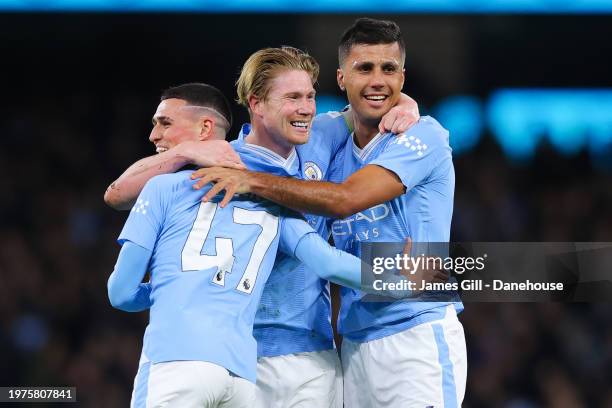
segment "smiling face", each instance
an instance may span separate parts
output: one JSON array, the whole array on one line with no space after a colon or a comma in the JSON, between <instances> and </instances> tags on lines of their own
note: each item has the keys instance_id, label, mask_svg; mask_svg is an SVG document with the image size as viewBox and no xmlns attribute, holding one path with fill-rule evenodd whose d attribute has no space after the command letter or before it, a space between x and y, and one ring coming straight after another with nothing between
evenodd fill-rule
<instances>
[{"instance_id":1,"label":"smiling face","mask_svg":"<svg viewBox=\"0 0 612 408\"><path fill-rule=\"evenodd\" d=\"M182 142L190 140L194 141L201 140L201 127L197 116L189 109L185 107L189 106L185 100L174 98L170 98L162 101L159 105L152 119L153 125L150 135L149 140L155 144L157 153L160 153L174 147Z\"/></svg>"},{"instance_id":2,"label":"smiling face","mask_svg":"<svg viewBox=\"0 0 612 408\"><path fill-rule=\"evenodd\" d=\"M273 142L284 147L303 144L308 141L313 118L316 112L315 99L315 93L311 76L305 70L281 70L271 81L268 94L264 100L254 98L251 102L251 111L259 117L266 132Z\"/></svg>"},{"instance_id":3,"label":"smiling face","mask_svg":"<svg viewBox=\"0 0 612 408\"><path fill-rule=\"evenodd\" d=\"M356 44L352 46L349 53L337 73L338 84L342 90L346 90L348 100L355 114L356 119L370 126L377 126L381 119L399 100L404 81L403 60L399 44L396 42L388 44L378 44L374 45Z\"/></svg>"}]
</instances>

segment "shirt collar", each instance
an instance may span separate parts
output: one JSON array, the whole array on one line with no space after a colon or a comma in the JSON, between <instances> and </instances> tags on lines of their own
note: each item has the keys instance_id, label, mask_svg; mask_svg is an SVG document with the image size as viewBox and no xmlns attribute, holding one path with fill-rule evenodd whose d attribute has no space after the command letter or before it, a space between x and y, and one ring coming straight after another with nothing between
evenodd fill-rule
<instances>
[{"instance_id":1,"label":"shirt collar","mask_svg":"<svg viewBox=\"0 0 612 408\"><path fill-rule=\"evenodd\" d=\"M296 149L293 146L289 155L286 159L277 153L269 149L262 146L257 145L244 142L243 146L247 149L258 155L279 166L284 168L288 172L290 172L297 157Z\"/></svg>"},{"instance_id":2,"label":"shirt collar","mask_svg":"<svg viewBox=\"0 0 612 408\"><path fill-rule=\"evenodd\" d=\"M355 137L354 132L351 134L351 138L353 145L353 152L356 157L362 161L365 161L372 152L376 146L378 146L382 141L385 135L385 134L378 133L363 149L359 148L355 142Z\"/></svg>"}]
</instances>

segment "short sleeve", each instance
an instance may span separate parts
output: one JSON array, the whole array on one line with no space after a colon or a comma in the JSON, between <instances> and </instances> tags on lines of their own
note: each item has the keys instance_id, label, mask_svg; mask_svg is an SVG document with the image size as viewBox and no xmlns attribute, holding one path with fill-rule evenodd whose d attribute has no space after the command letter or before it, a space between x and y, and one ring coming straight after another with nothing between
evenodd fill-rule
<instances>
[{"instance_id":1,"label":"short sleeve","mask_svg":"<svg viewBox=\"0 0 612 408\"><path fill-rule=\"evenodd\" d=\"M153 178L146 183L134 206L131 210L127 220L119 236L118 241L121 245L128 240L148 250L153 251L156 242L159 234L162 228L165 211L165 203L170 191L164 191L163 186L163 176L159 176Z\"/></svg>"},{"instance_id":2,"label":"short sleeve","mask_svg":"<svg viewBox=\"0 0 612 408\"><path fill-rule=\"evenodd\" d=\"M306 222L301 214L290 210L285 210L282 212L279 247L279 250L288 255L293 257L295 255L295 251L301 239L305 236L312 233L316 234L316 231Z\"/></svg>"},{"instance_id":3,"label":"short sleeve","mask_svg":"<svg viewBox=\"0 0 612 408\"><path fill-rule=\"evenodd\" d=\"M429 117L424 117L418 123L403 134L391 137L389 141L380 154L368 164L378 165L395 173L400 178L407 191L427 180L433 170L442 160L447 159L451 160L451 150L448 140L448 131L440 126L438 122Z\"/></svg>"}]
</instances>

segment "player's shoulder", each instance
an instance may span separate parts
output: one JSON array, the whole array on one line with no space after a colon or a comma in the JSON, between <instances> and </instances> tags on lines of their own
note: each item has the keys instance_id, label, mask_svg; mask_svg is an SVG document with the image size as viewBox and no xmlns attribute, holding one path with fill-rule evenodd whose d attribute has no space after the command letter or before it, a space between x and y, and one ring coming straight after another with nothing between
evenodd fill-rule
<instances>
[{"instance_id":1,"label":"player's shoulder","mask_svg":"<svg viewBox=\"0 0 612 408\"><path fill-rule=\"evenodd\" d=\"M424 148L430 148L441 147L445 148L449 147L449 132L437 120L430 116L422 116L417 123L404 132L391 138L391 143L396 144L410 144L410 148L413 145L418 148L420 146Z\"/></svg>"},{"instance_id":2,"label":"player's shoulder","mask_svg":"<svg viewBox=\"0 0 612 408\"><path fill-rule=\"evenodd\" d=\"M439 141L448 143L448 138L449 134L448 130L443 127L436 119L430 116L424 116L419 119L419 121L405 132L405 134L414 134L432 141L439 140Z\"/></svg>"},{"instance_id":3,"label":"player's shoulder","mask_svg":"<svg viewBox=\"0 0 612 408\"><path fill-rule=\"evenodd\" d=\"M316 116L313 121L313 130L322 129L328 130L329 127L334 128L338 130L348 130L348 126L343 112L334 111L330 111L325 113L321 113Z\"/></svg>"},{"instance_id":4,"label":"player's shoulder","mask_svg":"<svg viewBox=\"0 0 612 408\"><path fill-rule=\"evenodd\" d=\"M322 114L318 114L313 121L312 128L310 135L310 140L307 146L317 149L323 149L330 148L333 152L337 149L339 145L349 138L351 130L343 113L341 112L331 111Z\"/></svg>"},{"instance_id":5,"label":"player's shoulder","mask_svg":"<svg viewBox=\"0 0 612 408\"><path fill-rule=\"evenodd\" d=\"M238 207L242 208L246 210L263 211L267 212L275 216L281 216L284 208L275 203L264 198L258 196L251 193L245 194L239 194L234 196L230 202L233 207ZM221 199L221 194L217 197Z\"/></svg>"},{"instance_id":6,"label":"player's shoulder","mask_svg":"<svg viewBox=\"0 0 612 408\"><path fill-rule=\"evenodd\" d=\"M158 175L151 178L145 185L150 189L156 189L163 190L167 192L172 191L176 191L190 187L193 182L190 177L194 170L182 170L174 173Z\"/></svg>"}]
</instances>

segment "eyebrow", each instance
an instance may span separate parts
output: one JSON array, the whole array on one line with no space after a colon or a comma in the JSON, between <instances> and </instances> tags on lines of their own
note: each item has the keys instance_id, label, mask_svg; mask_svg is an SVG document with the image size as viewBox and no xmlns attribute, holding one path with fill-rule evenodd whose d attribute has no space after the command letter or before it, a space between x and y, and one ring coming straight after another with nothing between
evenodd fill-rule
<instances>
[{"instance_id":1,"label":"eyebrow","mask_svg":"<svg viewBox=\"0 0 612 408\"><path fill-rule=\"evenodd\" d=\"M152 123L155 124L162 121L172 122L172 119L166 116L153 116L152 119Z\"/></svg>"},{"instance_id":2,"label":"eyebrow","mask_svg":"<svg viewBox=\"0 0 612 408\"><path fill-rule=\"evenodd\" d=\"M378 63L373 61L369 61L365 60L367 61L356 61L354 65L354 67L363 68L371 68L373 67ZM385 60L381 62L380 63L381 66L388 66L390 65L394 67L399 67L400 65L399 63L393 60Z\"/></svg>"},{"instance_id":3,"label":"eyebrow","mask_svg":"<svg viewBox=\"0 0 612 408\"><path fill-rule=\"evenodd\" d=\"M375 65L373 62L369 61L363 61L361 62L356 62L354 65L354 67L359 68L371 68Z\"/></svg>"},{"instance_id":4,"label":"eyebrow","mask_svg":"<svg viewBox=\"0 0 612 408\"><path fill-rule=\"evenodd\" d=\"M314 95L316 94L316 90L313 89L306 92L299 90L301 91L291 91L284 94L282 96L286 97L291 96L297 96L306 95L306 96L310 95Z\"/></svg>"}]
</instances>

